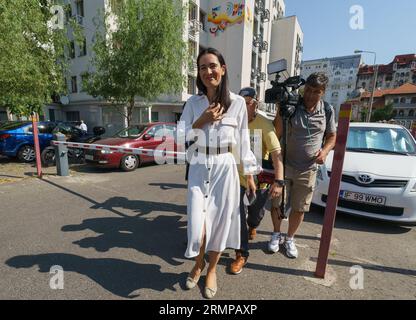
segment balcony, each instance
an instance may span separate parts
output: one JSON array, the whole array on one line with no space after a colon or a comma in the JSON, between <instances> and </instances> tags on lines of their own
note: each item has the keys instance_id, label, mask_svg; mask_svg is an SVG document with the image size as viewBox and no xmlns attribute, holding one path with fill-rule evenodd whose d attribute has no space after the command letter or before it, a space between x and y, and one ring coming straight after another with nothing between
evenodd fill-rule
<instances>
[{"instance_id":1,"label":"balcony","mask_svg":"<svg viewBox=\"0 0 416 320\"><path fill-rule=\"evenodd\" d=\"M266 41L264 41L260 43L259 50L262 53L267 52L268 50L268 42Z\"/></svg>"},{"instance_id":2,"label":"balcony","mask_svg":"<svg viewBox=\"0 0 416 320\"><path fill-rule=\"evenodd\" d=\"M197 71L197 63L196 58L191 58L191 61L189 62L188 69L188 73L191 74L195 74Z\"/></svg>"},{"instance_id":3,"label":"balcony","mask_svg":"<svg viewBox=\"0 0 416 320\"><path fill-rule=\"evenodd\" d=\"M255 80L257 79L263 82L262 77L266 78L265 79L264 82L266 79L267 78L266 74L261 72L261 70L257 68L257 69L252 68L251 71L251 80ZM262 75L264 74L264 76Z\"/></svg>"},{"instance_id":4,"label":"balcony","mask_svg":"<svg viewBox=\"0 0 416 320\"><path fill-rule=\"evenodd\" d=\"M263 10L262 10L260 14L262 22L269 22L270 20L270 11L267 9Z\"/></svg>"},{"instance_id":5,"label":"balcony","mask_svg":"<svg viewBox=\"0 0 416 320\"><path fill-rule=\"evenodd\" d=\"M262 42L262 37L258 34L257 34L253 36L253 46L256 47L260 47Z\"/></svg>"},{"instance_id":6,"label":"balcony","mask_svg":"<svg viewBox=\"0 0 416 320\"><path fill-rule=\"evenodd\" d=\"M257 15L261 15L261 13L265 10L264 3L261 1L255 1L255 14Z\"/></svg>"},{"instance_id":7,"label":"balcony","mask_svg":"<svg viewBox=\"0 0 416 320\"><path fill-rule=\"evenodd\" d=\"M202 29L202 24L197 20L194 19L189 21L188 29L189 31L189 38L193 39L191 40L196 40L197 36L198 38L199 33Z\"/></svg>"},{"instance_id":8,"label":"balcony","mask_svg":"<svg viewBox=\"0 0 416 320\"><path fill-rule=\"evenodd\" d=\"M251 71L251 80L255 80L257 76L256 70L252 68Z\"/></svg>"}]
</instances>

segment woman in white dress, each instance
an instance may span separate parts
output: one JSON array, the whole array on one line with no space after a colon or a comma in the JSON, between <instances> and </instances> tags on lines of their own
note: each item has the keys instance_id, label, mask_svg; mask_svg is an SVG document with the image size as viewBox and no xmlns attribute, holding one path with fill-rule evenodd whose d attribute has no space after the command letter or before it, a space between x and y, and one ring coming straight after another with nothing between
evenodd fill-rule
<instances>
[{"instance_id":1,"label":"woman in white dress","mask_svg":"<svg viewBox=\"0 0 416 320\"><path fill-rule=\"evenodd\" d=\"M188 182L188 198L187 205L188 227L188 243L185 256L189 258L195 257L195 264L186 281L186 287L190 289L196 286L205 265L204 254L208 251L209 261L204 292L207 298L211 298L217 293L216 269L221 253L226 248L240 249L240 218L239 214L240 192L237 164L241 165L244 172L247 176L247 189L255 193L256 187L252 174L256 174L259 168L254 155L250 150L247 113L244 99L230 92L228 88L227 68L223 56L216 49L208 48L201 51L197 59L198 74L197 79L197 87L202 94L190 97L184 109L180 120L185 126L186 139L196 141L190 148L187 155L191 155Z\"/></svg>"}]
</instances>

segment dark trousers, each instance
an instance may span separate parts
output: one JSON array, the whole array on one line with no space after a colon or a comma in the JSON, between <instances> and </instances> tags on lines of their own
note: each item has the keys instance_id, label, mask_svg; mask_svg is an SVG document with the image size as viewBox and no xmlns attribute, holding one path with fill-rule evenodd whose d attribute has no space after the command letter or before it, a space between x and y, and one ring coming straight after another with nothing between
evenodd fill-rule
<instances>
[{"instance_id":1,"label":"dark trousers","mask_svg":"<svg viewBox=\"0 0 416 320\"><path fill-rule=\"evenodd\" d=\"M240 250L236 250L236 252L241 252L242 256L247 257L249 256L248 240L248 226L252 228L257 228L264 216L265 211L264 206L268 198L269 189L258 189L256 192L256 199L254 203L250 206L245 206L243 201L244 193L246 192L246 188L240 186L240 219L241 223L240 232L241 241Z\"/></svg>"}]
</instances>

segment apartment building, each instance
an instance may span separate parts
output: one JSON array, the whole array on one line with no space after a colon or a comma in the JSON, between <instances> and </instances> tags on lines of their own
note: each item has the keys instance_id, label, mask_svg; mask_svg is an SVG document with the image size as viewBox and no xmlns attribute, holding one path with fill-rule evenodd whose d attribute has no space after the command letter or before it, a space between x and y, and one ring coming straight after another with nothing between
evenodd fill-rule
<instances>
[{"instance_id":1,"label":"apartment building","mask_svg":"<svg viewBox=\"0 0 416 320\"><path fill-rule=\"evenodd\" d=\"M338 116L340 105L350 98L356 87L357 77L362 59L361 55L351 55L349 56L345 56L319 59L303 61L301 65L301 75L305 80L311 74L315 72L323 72L329 77L329 82L324 99L335 107L336 116Z\"/></svg>"},{"instance_id":2,"label":"apartment building","mask_svg":"<svg viewBox=\"0 0 416 320\"><path fill-rule=\"evenodd\" d=\"M371 91L373 87L375 70L377 67L377 77L376 88L385 89L397 88L406 83L411 83L416 84L416 54L406 54L402 55L396 55L393 60L393 61L386 65L382 64L377 66L371 65L364 65L360 67L357 77L356 87Z\"/></svg>"},{"instance_id":3,"label":"apartment building","mask_svg":"<svg viewBox=\"0 0 416 320\"><path fill-rule=\"evenodd\" d=\"M187 78L186 86L181 94L160 96L148 106L140 105L140 98L137 99L137 106L133 113L133 123L153 121L175 121L179 119L184 102L192 95L197 93L196 82L196 58L202 48L211 47L217 48L225 57L229 73L230 87L233 92L238 92L241 87L252 86L256 88L260 99L264 99L264 91L270 86L266 73L267 65L270 61L271 47L275 48L272 61L287 58L294 71L300 59L302 36L295 32L285 41L279 39L279 46L286 48L290 46L291 55L280 55L279 47L274 45L277 21L284 20L285 6L284 0L178 0L188 7L183 39L188 43L188 51L194 62L184 72ZM98 10L111 11L120 0L66 0L65 12L68 17L75 17L82 28L85 38L81 46L71 40L70 51L71 58L70 71L67 80L69 95L55 98L52 104L45 106L44 119L75 121L82 119L87 123L89 128L99 125L105 125L110 134L125 126L125 118L107 102L88 95L82 87L82 78L86 71L91 71L92 45L96 29L94 23ZM290 17L284 24L295 24L300 31L300 27L294 16Z\"/></svg>"}]
</instances>

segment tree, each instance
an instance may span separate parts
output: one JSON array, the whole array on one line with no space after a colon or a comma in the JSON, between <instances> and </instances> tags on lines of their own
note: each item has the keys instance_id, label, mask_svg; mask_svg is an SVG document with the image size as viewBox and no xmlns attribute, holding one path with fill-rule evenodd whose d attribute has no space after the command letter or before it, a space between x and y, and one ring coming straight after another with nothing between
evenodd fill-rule
<instances>
[{"instance_id":1,"label":"tree","mask_svg":"<svg viewBox=\"0 0 416 320\"><path fill-rule=\"evenodd\" d=\"M65 56L65 47L68 41L66 28L62 22L63 16L61 7L53 7L51 1L45 0L30 1L20 0L13 1L0 1L0 105L5 106L14 114L21 116L28 116L34 113L41 113L43 105L51 102L52 95L66 92L66 86L64 77L67 67Z\"/></svg>"},{"instance_id":2,"label":"tree","mask_svg":"<svg viewBox=\"0 0 416 320\"><path fill-rule=\"evenodd\" d=\"M393 103L391 103L386 105L382 108L375 110L373 114L372 112L371 118L371 121L376 122L378 121L389 120L393 118Z\"/></svg>"},{"instance_id":3,"label":"tree","mask_svg":"<svg viewBox=\"0 0 416 320\"><path fill-rule=\"evenodd\" d=\"M135 97L140 97L145 105L160 95L176 93L183 90L184 82L183 69L187 60L186 47L183 37L185 11L182 5L175 5L176 0L126 0L117 2L112 1L113 6L111 12L101 13L96 17L97 25L96 38L93 48L92 68L84 78L83 85L87 93L95 97L101 97L108 101L127 118L128 126L132 119L132 113L135 106ZM114 4L119 4L116 8Z\"/></svg>"}]
</instances>

